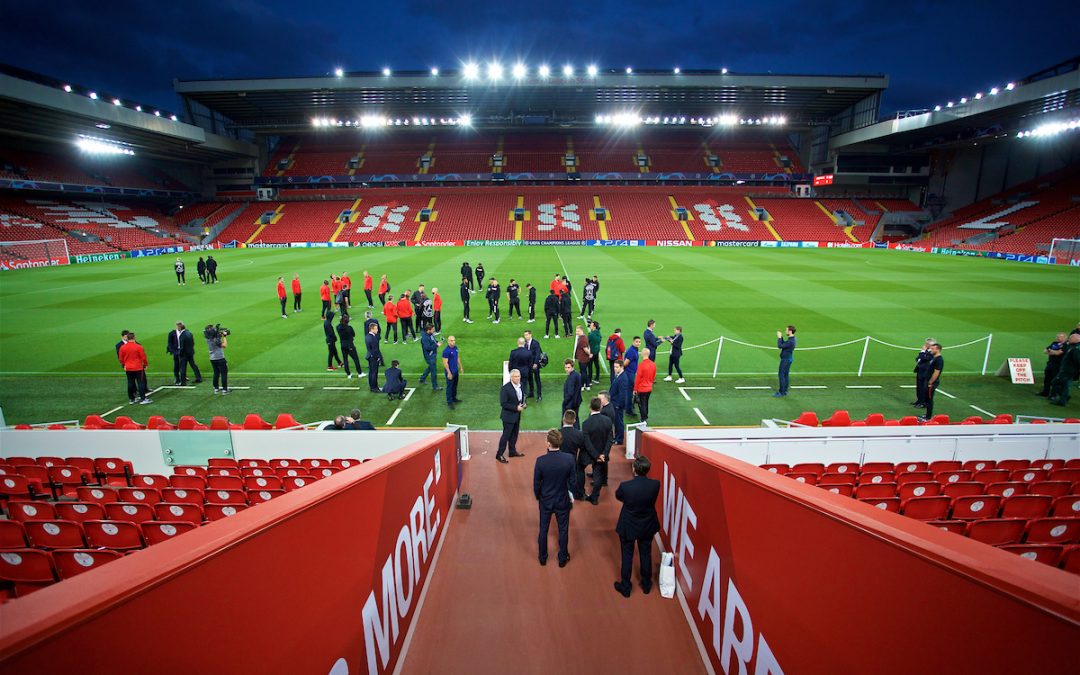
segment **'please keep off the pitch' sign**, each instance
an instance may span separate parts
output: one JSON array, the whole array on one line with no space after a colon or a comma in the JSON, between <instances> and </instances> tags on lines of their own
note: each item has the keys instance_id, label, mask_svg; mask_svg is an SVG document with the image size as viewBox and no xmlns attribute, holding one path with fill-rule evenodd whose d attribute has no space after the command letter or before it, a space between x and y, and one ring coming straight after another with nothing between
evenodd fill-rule
<instances>
[{"instance_id":1,"label":"'please keep off the pitch' sign","mask_svg":"<svg viewBox=\"0 0 1080 675\"><path fill-rule=\"evenodd\" d=\"M1027 358L1009 358L1008 361L1012 384L1035 384L1035 381L1031 366L1031 361Z\"/></svg>"}]
</instances>

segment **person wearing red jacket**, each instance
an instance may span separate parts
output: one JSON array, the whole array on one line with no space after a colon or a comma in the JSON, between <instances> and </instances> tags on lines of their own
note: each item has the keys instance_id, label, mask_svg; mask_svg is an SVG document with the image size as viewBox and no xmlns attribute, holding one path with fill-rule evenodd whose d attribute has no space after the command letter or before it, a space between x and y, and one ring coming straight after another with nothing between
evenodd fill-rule
<instances>
[{"instance_id":1,"label":"person wearing red jacket","mask_svg":"<svg viewBox=\"0 0 1080 675\"><path fill-rule=\"evenodd\" d=\"M341 284L342 299L341 304L343 308L351 307L351 280L347 272L343 272L340 278Z\"/></svg>"},{"instance_id":2,"label":"person wearing red jacket","mask_svg":"<svg viewBox=\"0 0 1080 675\"><path fill-rule=\"evenodd\" d=\"M550 290L553 290L557 296L561 296L564 291L564 287L562 283L561 276L557 273L556 273L550 285Z\"/></svg>"},{"instance_id":3,"label":"person wearing red jacket","mask_svg":"<svg viewBox=\"0 0 1080 675\"><path fill-rule=\"evenodd\" d=\"M391 299L384 304L383 310L386 323L386 333L384 343L389 343L391 330L393 331L394 338L393 342L397 345L398 339L398 334L397 325L398 319L397 304Z\"/></svg>"},{"instance_id":4,"label":"person wearing red jacket","mask_svg":"<svg viewBox=\"0 0 1080 675\"><path fill-rule=\"evenodd\" d=\"M433 297L432 300L434 313L433 318L433 322L435 330L435 335L439 335L441 332L441 320L442 298L438 291L438 288L432 288Z\"/></svg>"},{"instance_id":5,"label":"person wearing red jacket","mask_svg":"<svg viewBox=\"0 0 1080 675\"><path fill-rule=\"evenodd\" d=\"M321 319L325 319L326 313L331 310L331 300L332 296L329 281L325 280L320 288L320 297L322 302Z\"/></svg>"},{"instance_id":6,"label":"person wearing red jacket","mask_svg":"<svg viewBox=\"0 0 1080 675\"><path fill-rule=\"evenodd\" d=\"M373 280L367 269L363 273L363 286L367 302L368 309L373 308L373 300L372 296L373 284Z\"/></svg>"},{"instance_id":7,"label":"person wearing red jacket","mask_svg":"<svg viewBox=\"0 0 1080 675\"><path fill-rule=\"evenodd\" d=\"M616 328L613 334L607 340L605 348L605 357L609 363L610 380L614 382L614 362L621 362L625 353L625 345L621 336L621 328Z\"/></svg>"},{"instance_id":8,"label":"person wearing red jacket","mask_svg":"<svg viewBox=\"0 0 1080 675\"><path fill-rule=\"evenodd\" d=\"M147 392L146 370L148 366L148 361L144 348L136 342L136 337L134 333L129 333L126 341L120 348L118 352L118 359L124 369L127 378L129 402L134 404L137 400L140 404L147 404L152 403Z\"/></svg>"},{"instance_id":9,"label":"person wearing red jacket","mask_svg":"<svg viewBox=\"0 0 1080 675\"><path fill-rule=\"evenodd\" d=\"M294 312L301 312L301 285L298 274L295 274L291 284L291 288L293 296L293 302Z\"/></svg>"},{"instance_id":10,"label":"person wearing red jacket","mask_svg":"<svg viewBox=\"0 0 1080 675\"><path fill-rule=\"evenodd\" d=\"M340 307L342 304L342 283L339 277L332 274L330 275L331 285L332 308L335 304Z\"/></svg>"},{"instance_id":11,"label":"person wearing red jacket","mask_svg":"<svg viewBox=\"0 0 1080 675\"><path fill-rule=\"evenodd\" d=\"M378 290L378 296L381 304L386 302L386 296L390 289L390 286L388 282L385 274L382 274Z\"/></svg>"},{"instance_id":12,"label":"person wearing red jacket","mask_svg":"<svg viewBox=\"0 0 1080 675\"><path fill-rule=\"evenodd\" d=\"M641 422L647 421L649 414L649 402L656 376L656 363L650 358L651 352L647 347L640 351L640 358L634 382L634 393L638 396L639 408L639 418Z\"/></svg>"},{"instance_id":13,"label":"person wearing red jacket","mask_svg":"<svg viewBox=\"0 0 1080 675\"><path fill-rule=\"evenodd\" d=\"M409 289L401 295L397 303L397 314L401 326L402 342L405 342L407 335L411 333L414 343L417 339L413 323L413 308L409 296Z\"/></svg>"},{"instance_id":14,"label":"person wearing red jacket","mask_svg":"<svg viewBox=\"0 0 1080 675\"><path fill-rule=\"evenodd\" d=\"M281 310L281 318L288 318L286 312L286 303L287 295L283 278L279 275L276 288Z\"/></svg>"}]
</instances>

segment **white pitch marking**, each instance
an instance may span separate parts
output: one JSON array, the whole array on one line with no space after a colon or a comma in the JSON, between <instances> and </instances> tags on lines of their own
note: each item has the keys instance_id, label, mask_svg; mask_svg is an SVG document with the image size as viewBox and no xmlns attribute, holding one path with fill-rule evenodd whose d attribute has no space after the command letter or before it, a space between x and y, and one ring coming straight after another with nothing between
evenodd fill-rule
<instances>
[{"instance_id":1,"label":"white pitch marking","mask_svg":"<svg viewBox=\"0 0 1080 675\"><path fill-rule=\"evenodd\" d=\"M912 389L916 388L916 385L899 385L901 389L902 388L908 389Z\"/></svg>"},{"instance_id":2,"label":"white pitch marking","mask_svg":"<svg viewBox=\"0 0 1080 675\"><path fill-rule=\"evenodd\" d=\"M122 409L123 409L124 406L118 406L106 412L100 414L101 417L105 417L114 413Z\"/></svg>"},{"instance_id":3,"label":"white pitch marking","mask_svg":"<svg viewBox=\"0 0 1080 675\"><path fill-rule=\"evenodd\" d=\"M164 386L158 388L160 389L196 389L196 387L192 385L166 385Z\"/></svg>"},{"instance_id":4,"label":"white pitch marking","mask_svg":"<svg viewBox=\"0 0 1080 675\"><path fill-rule=\"evenodd\" d=\"M337 390L348 391L359 390L361 387L340 387L335 386L331 387L322 387L323 390Z\"/></svg>"},{"instance_id":5,"label":"white pitch marking","mask_svg":"<svg viewBox=\"0 0 1080 675\"><path fill-rule=\"evenodd\" d=\"M150 395L154 394L165 388L164 386L160 386L150 391L149 390L148 395Z\"/></svg>"},{"instance_id":6,"label":"white pitch marking","mask_svg":"<svg viewBox=\"0 0 1080 675\"><path fill-rule=\"evenodd\" d=\"M695 390L713 390L717 388L714 386L688 386L686 387L680 387L680 389Z\"/></svg>"},{"instance_id":7,"label":"white pitch marking","mask_svg":"<svg viewBox=\"0 0 1080 675\"><path fill-rule=\"evenodd\" d=\"M769 386L737 386L733 389L740 390L770 390L773 388Z\"/></svg>"},{"instance_id":8,"label":"white pitch marking","mask_svg":"<svg viewBox=\"0 0 1080 675\"><path fill-rule=\"evenodd\" d=\"M267 389L270 390L302 390L305 388L302 386L268 386Z\"/></svg>"},{"instance_id":9,"label":"white pitch marking","mask_svg":"<svg viewBox=\"0 0 1080 675\"><path fill-rule=\"evenodd\" d=\"M985 415L992 417L996 416L992 413L976 406L974 405L969 405L969 407Z\"/></svg>"},{"instance_id":10,"label":"white pitch marking","mask_svg":"<svg viewBox=\"0 0 1080 675\"><path fill-rule=\"evenodd\" d=\"M248 390L252 387L248 386L236 386L228 388L230 391L235 390Z\"/></svg>"},{"instance_id":11,"label":"white pitch marking","mask_svg":"<svg viewBox=\"0 0 1080 675\"><path fill-rule=\"evenodd\" d=\"M393 413L384 426L392 426L397 417L401 411L401 409L399 406Z\"/></svg>"},{"instance_id":12,"label":"white pitch marking","mask_svg":"<svg viewBox=\"0 0 1080 675\"><path fill-rule=\"evenodd\" d=\"M695 407L693 410L697 415L704 425L709 426L710 423L705 417L700 410L700 409Z\"/></svg>"},{"instance_id":13,"label":"white pitch marking","mask_svg":"<svg viewBox=\"0 0 1080 675\"><path fill-rule=\"evenodd\" d=\"M691 401L691 398L684 387L678 387L678 389L681 394L687 401Z\"/></svg>"},{"instance_id":14,"label":"white pitch marking","mask_svg":"<svg viewBox=\"0 0 1080 675\"><path fill-rule=\"evenodd\" d=\"M825 389L829 388L825 385L805 385L801 386L791 386L790 389Z\"/></svg>"},{"instance_id":15,"label":"white pitch marking","mask_svg":"<svg viewBox=\"0 0 1080 675\"><path fill-rule=\"evenodd\" d=\"M404 401L408 401L416 390L415 388L406 388L407 393L403 400Z\"/></svg>"},{"instance_id":16,"label":"white pitch marking","mask_svg":"<svg viewBox=\"0 0 1080 675\"><path fill-rule=\"evenodd\" d=\"M880 389L883 388L879 385L845 385L845 388L852 389Z\"/></svg>"},{"instance_id":17,"label":"white pitch marking","mask_svg":"<svg viewBox=\"0 0 1080 675\"><path fill-rule=\"evenodd\" d=\"M939 393L951 399L955 399L957 397L941 390L939 388L936 393Z\"/></svg>"}]
</instances>

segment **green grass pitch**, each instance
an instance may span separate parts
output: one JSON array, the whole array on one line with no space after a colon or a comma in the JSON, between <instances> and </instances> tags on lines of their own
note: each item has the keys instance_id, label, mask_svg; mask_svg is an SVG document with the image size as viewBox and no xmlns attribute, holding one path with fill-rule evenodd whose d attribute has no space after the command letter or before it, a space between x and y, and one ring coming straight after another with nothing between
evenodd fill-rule
<instances>
[{"instance_id":1,"label":"green grass pitch","mask_svg":"<svg viewBox=\"0 0 1080 675\"><path fill-rule=\"evenodd\" d=\"M474 429L499 429L497 397L503 363L526 322L504 317L498 326L485 320L486 301L474 294L472 325L461 323L458 270L463 260L480 263L505 286L511 277L538 285L542 301L553 273L566 271L579 295L584 275L599 274L601 284L596 315L605 337L618 325L626 338L641 334L649 317L657 320L660 335L670 334L673 324L684 325L686 388L657 381L650 422L655 426L756 425L763 418L792 419L804 410L848 409L854 418L877 410L891 416L911 414L913 352L871 342L861 379L856 377L866 334L892 344L916 347L929 335L945 345L946 368L936 410L958 418L983 412L1059 416L1064 411L1033 395L1035 389L991 375L1007 357L1030 357L1041 384L1043 349L1058 331L1069 331L1080 317L1080 269L880 250L530 247L453 249L383 248L218 251L220 284L202 287L195 273L196 254L185 254L189 283L176 286L171 256L12 272L0 276L0 401L7 424L75 419L112 410L144 422L148 415L211 417L220 413L237 421L250 411L269 419L288 411L304 422L326 419L358 405L375 426L384 426L398 408L394 427L465 424ZM361 279L365 268L376 277L386 272L397 293L421 283L439 287L445 301L443 337L457 335L465 373L458 394L465 402L450 412L441 393L420 386L406 403L395 404L366 391L366 383L327 371L317 288L330 273L349 272L354 282L354 317L364 309ZM128 406L125 381L112 349L121 328L135 331L148 352L150 388L172 384L172 358L165 353L166 334L179 319L196 333L197 361L208 379L210 369L200 329L218 321L232 329L228 353L231 386L240 388L228 397L214 396L208 381L195 389L158 391L149 406ZM527 409L522 428L542 429L558 425L563 375L560 362L571 350L571 339L543 340L542 316L531 326L553 361L544 372L545 398ZM790 322L798 327L799 347L791 377L796 388L787 399L772 399L777 361L775 331ZM275 278L299 273L304 286L304 312L280 319ZM422 368L419 344L384 346L385 360L399 359L412 387ZM988 376L980 376L987 342L949 349L993 334ZM712 378L719 336L725 336L716 379ZM854 344L830 349L810 349L853 340ZM660 377L666 374L666 356L660 354ZM766 347L743 347L732 340Z\"/></svg>"}]
</instances>

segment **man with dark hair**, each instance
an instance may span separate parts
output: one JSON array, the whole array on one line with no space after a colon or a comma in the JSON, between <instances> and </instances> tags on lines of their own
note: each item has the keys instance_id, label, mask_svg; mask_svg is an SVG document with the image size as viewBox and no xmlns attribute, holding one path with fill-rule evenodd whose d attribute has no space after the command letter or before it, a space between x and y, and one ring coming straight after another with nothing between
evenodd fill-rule
<instances>
[{"instance_id":1,"label":"man with dark hair","mask_svg":"<svg viewBox=\"0 0 1080 675\"><path fill-rule=\"evenodd\" d=\"M322 285L320 288L320 297L322 305L321 314L321 318L325 319L326 313L331 310L332 293L328 280L324 280Z\"/></svg>"},{"instance_id":2,"label":"man with dark hair","mask_svg":"<svg viewBox=\"0 0 1080 675\"><path fill-rule=\"evenodd\" d=\"M470 294L475 291L470 290L471 280L463 277L459 292L463 307L463 322L468 323L472 323L470 316Z\"/></svg>"},{"instance_id":3,"label":"man with dark hair","mask_svg":"<svg viewBox=\"0 0 1080 675\"><path fill-rule=\"evenodd\" d=\"M413 313L415 317L416 329L422 332L424 324L423 304L426 297L424 284L419 284L417 289L411 293L409 298L412 306Z\"/></svg>"},{"instance_id":4,"label":"man with dark hair","mask_svg":"<svg viewBox=\"0 0 1080 675\"><path fill-rule=\"evenodd\" d=\"M651 358L651 350L644 348L641 352L640 363L635 375L634 386L634 393L638 398L640 417L640 422L647 422L649 415L649 403L656 376L656 364Z\"/></svg>"},{"instance_id":5,"label":"man with dark hair","mask_svg":"<svg viewBox=\"0 0 1080 675\"><path fill-rule=\"evenodd\" d=\"M624 415L627 408L630 404L631 388L628 377L624 372L623 364L620 360L612 364L612 381L609 389L609 393L614 419L614 443L621 445L625 443L624 432Z\"/></svg>"},{"instance_id":6,"label":"man with dark hair","mask_svg":"<svg viewBox=\"0 0 1080 675\"><path fill-rule=\"evenodd\" d=\"M430 374L433 391L439 391L437 372L437 360L439 348L441 342L434 337L435 326L429 324L421 336L421 345L423 357L426 365L423 373L419 378L419 383L422 385Z\"/></svg>"},{"instance_id":7,"label":"man with dark hair","mask_svg":"<svg viewBox=\"0 0 1080 675\"><path fill-rule=\"evenodd\" d=\"M345 419L346 428L350 428L353 430L375 430L375 428L370 422L361 420L361 411L355 407Z\"/></svg>"},{"instance_id":8,"label":"man with dark hair","mask_svg":"<svg viewBox=\"0 0 1080 675\"><path fill-rule=\"evenodd\" d=\"M379 368L382 361L381 349L379 343L378 328L378 324L371 324L365 337L366 357L368 368L368 377L369 391L373 393L380 393L380 388L378 382L378 378Z\"/></svg>"},{"instance_id":9,"label":"man with dark hair","mask_svg":"<svg viewBox=\"0 0 1080 675\"><path fill-rule=\"evenodd\" d=\"M509 382L503 385L500 391L500 417L503 428L498 444L495 460L504 464L509 463L504 454L509 446L509 457L525 456L517 451L516 444L519 433L521 414L527 406L524 392L521 386L521 376L518 370L514 369L509 372Z\"/></svg>"},{"instance_id":10,"label":"man with dark hair","mask_svg":"<svg viewBox=\"0 0 1080 675\"><path fill-rule=\"evenodd\" d=\"M561 452L562 435L557 429L550 429L547 434L547 452L537 458L534 470L534 494L539 504L540 522L538 540L538 559L541 565L546 565L548 554L548 533L551 516L555 515L558 528L558 558L560 567L565 567L569 560L568 545L569 516L572 505L571 496L574 486L574 460L566 453Z\"/></svg>"},{"instance_id":11,"label":"man with dark hair","mask_svg":"<svg viewBox=\"0 0 1080 675\"><path fill-rule=\"evenodd\" d=\"M545 339L549 339L551 324L554 323L555 329L555 338L559 340L559 323L560 301L559 297L554 289L551 289L545 301L544 307L545 317Z\"/></svg>"},{"instance_id":12,"label":"man with dark hair","mask_svg":"<svg viewBox=\"0 0 1080 675\"><path fill-rule=\"evenodd\" d=\"M398 321L400 324L402 342L404 343L410 333L414 342L418 339L413 324L413 310L409 297L408 290L401 294L399 299L396 305Z\"/></svg>"},{"instance_id":13,"label":"man with dark hair","mask_svg":"<svg viewBox=\"0 0 1080 675\"><path fill-rule=\"evenodd\" d=\"M342 297L342 303L343 310L347 310L351 305L351 279L348 275L348 272L343 272L340 278L342 283L342 287L341 291ZM347 311L343 311L343 314L348 315Z\"/></svg>"},{"instance_id":14,"label":"man with dark hair","mask_svg":"<svg viewBox=\"0 0 1080 675\"><path fill-rule=\"evenodd\" d=\"M615 376L614 365L619 362L622 365L625 351L625 345L621 336L621 328L616 328L613 334L608 337L605 347L605 358L608 360L610 369L610 378L613 382Z\"/></svg>"},{"instance_id":15,"label":"man with dark hair","mask_svg":"<svg viewBox=\"0 0 1080 675\"><path fill-rule=\"evenodd\" d=\"M301 307L302 289L298 274L294 274L294 278L291 282L291 288L293 296L293 311L298 312L302 311Z\"/></svg>"},{"instance_id":16,"label":"man with dark hair","mask_svg":"<svg viewBox=\"0 0 1080 675\"><path fill-rule=\"evenodd\" d=\"M377 319L373 318L373 312L369 310L365 312L365 319L363 325L363 331L365 338L372 325L376 325L376 334L381 333L381 328Z\"/></svg>"},{"instance_id":17,"label":"man with dark hair","mask_svg":"<svg viewBox=\"0 0 1080 675\"><path fill-rule=\"evenodd\" d=\"M567 375L563 388L562 412L572 410L577 417L581 402L581 398L582 382L580 374L575 370L574 361L567 358L564 362L564 370ZM578 422L575 420L575 428L578 428Z\"/></svg>"},{"instance_id":18,"label":"man with dark hair","mask_svg":"<svg viewBox=\"0 0 1080 675\"><path fill-rule=\"evenodd\" d=\"M207 267L206 263L201 255L197 262L197 272L200 279L201 283L205 284L208 283Z\"/></svg>"},{"instance_id":19,"label":"man with dark hair","mask_svg":"<svg viewBox=\"0 0 1080 675\"><path fill-rule=\"evenodd\" d=\"M936 342L930 344L930 350L933 358L930 363L930 375L927 382L925 414L918 419L925 422L933 418L934 400L934 395L940 385L940 378L943 368L943 358L941 355L941 345Z\"/></svg>"},{"instance_id":20,"label":"man with dark hair","mask_svg":"<svg viewBox=\"0 0 1080 675\"><path fill-rule=\"evenodd\" d=\"M1060 331L1052 343L1045 348L1044 351L1048 358L1044 371L1044 378L1042 390L1036 393L1037 396L1049 397L1052 383L1059 371L1067 343L1066 334Z\"/></svg>"},{"instance_id":21,"label":"man with dark hair","mask_svg":"<svg viewBox=\"0 0 1080 675\"><path fill-rule=\"evenodd\" d=\"M536 289L531 283L527 283L526 287L528 291L528 309L529 317L526 323L531 323L535 321L535 309L537 296Z\"/></svg>"},{"instance_id":22,"label":"man with dark hair","mask_svg":"<svg viewBox=\"0 0 1080 675\"><path fill-rule=\"evenodd\" d=\"M928 346L937 340L928 336L915 359L915 364L913 372L916 376L916 400L911 404L915 407L926 408L926 384L930 375L929 369L933 356Z\"/></svg>"},{"instance_id":23,"label":"man with dark hair","mask_svg":"<svg viewBox=\"0 0 1080 675\"><path fill-rule=\"evenodd\" d=\"M678 378L675 383L680 384L685 382L680 363L683 349L683 338L681 326L675 326L673 335L663 338L671 344L671 350L669 354L668 374L663 380L668 382L672 381L672 375L674 369L678 374Z\"/></svg>"},{"instance_id":24,"label":"man with dark hair","mask_svg":"<svg viewBox=\"0 0 1080 675\"><path fill-rule=\"evenodd\" d=\"M585 451L585 438L583 433L574 427L578 421L576 415L572 410L567 410L562 417L562 426L560 430L562 437L562 442L560 446L560 450L574 458L576 468L575 483L572 492L575 500L584 500L584 467L579 463L584 462L588 465L591 461Z\"/></svg>"},{"instance_id":25,"label":"man with dark hair","mask_svg":"<svg viewBox=\"0 0 1080 675\"><path fill-rule=\"evenodd\" d=\"M583 425L582 430L584 434L586 452L593 466L592 479L592 492L585 498L594 505L598 505L600 493L603 486L607 484L608 465L610 461L610 451L613 441L613 427L610 419L602 413L602 400L598 397L594 397L589 401L590 415ZM579 479L584 482L584 466L579 469Z\"/></svg>"},{"instance_id":26,"label":"man with dark hair","mask_svg":"<svg viewBox=\"0 0 1080 675\"><path fill-rule=\"evenodd\" d=\"M483 288L483 281L485 274L484 268L482 263L478 263L475 269L476 286L478 289Z\"/></svg>"},{"instance_id":27,"label":"man with dark hair","mask_svg":"<svg viewBox=\"0 0 1080 675\"><path fill-rule=\"evenodd\" d=\"M778 391L772 395L776 397L784 397L788 395L790 380L789 375L793 360L793 354L798 342L795 337L796 328L792 325L788 325L785 332L777 331L777 345L780 352L780 360L778 372Z\"/></svg>"},{"instance_id":28,"label":"man with dark hair","mask_svg":"<svg viewBox=\"0 0 1080 675\"><path fill-rule=\"evenodd\" d=\"M661 487L660 481L647 477L652 463L643 455L638 455L633 464L634 478L619 485L615 498L623 503L615 530L620 537L621 559L621 580L614 583L614 588L625 597L629 597L632 589L631 578L634 547L638 547L640 583L643 593L648 594L652 587L652 541L659 528L659 521L656 510L656 503Z\"/></svg>"},{"instance_id":29,"label":"man with dark hair","mask_svg":"<svg viewBox=\"0 0 1080 675\"><path fill-rule=\"evenodd\" d=\"M574 358L577 363L583 387L586 390L591 390L591 385L589 376L590 364L592 355L587 337L582 326L579 325L575 327L575 335Z\"/></svg>"},{"instance_id":30,"label":"man with dark hair","mask_svg":"<svg viewBox=\"0 0 1080 675\"><path fill-rule=\"evenodd\" d=\"M200 370L194 361L194 339L192 334L182 322L177 322L175 330L170 331L167 342L167 352L173 355L174 361L174 385L187 386L187 366L190 365L195 376L194 382L198 383L202 381Z\"/></svg>"},{"instance_id":31,"label":"man with dark hair","mask_svg":"<svg viewBox=\"0 0 1080 675\"><path fill-rule=\"evenodd\" d=\"M441 318L442 304L442 298L437 287L433 287L432 302L432 322L434 326L436 335L441 334L442 322Z\"/></svg>"},{"instance_id":32,"label":"man with dark hair","mask_svg":"<svg viewBox=\"0 0 1080 675\"><path fill-rule=\"evenodd\" d=\"M282 318L288 318L286 310L287 295L284 282L283 277L279 276L277 281L276 290L280 305L281 315Z\"/></svg>"},{"instance_id":33,"label":"man with dark hair","mask_svg":"<svg viewBox=\"0 0 1080 675\"><path fill-rule=\"evenodd\" d=\"M211 256L207 256L206 266L209 280L209 283L216 284L218 280L216 273L218 266L217 261Z\"/></svg>"},{"instance_id":34,"label":"man with dark hair","mask_svg":"<svg viewBox=\"0 0 1080 675\"><path fill-rule=\"evenodd\" d=\"M487 296L489 303L489 318L495 317L492 323L496 324L500 323L501 318L499 305L501 293L499 284L496 278L492 277L489 284Z\"/></svg>"},{"instance_id":35,"label":"man with dark hair","mask_svg":"<svg viewBox=\"0 0 1080 675\"><path fill-rule=\"evenodd\" d=\"M519 296L520 290L520 286L516 283L515 279L511 278L507 289L509 305L508 318L513 318L514 310L517 309L517 314L519 319L523 318L521 313Z\"/></svg>"},{"instance_id":36,"label":"man with dark hair","mask_svg":"<svg viewBox=\"0 0 1080 675\"><path fill-rule=\"evenodd\" d=\"M591 354L589 366L586 375L586 384L599 384L600 370L600 363L601 341L602 336L599 323L595 321L591 321L588 336L589 349Z\"/></svg>"},{"instance_id":37,"label":"man with dark hair","mask_svg":"<svg viewBox=\"0 0 1080 675\"><path fill-rule=\"evenodd\" d=\"M129 403L148 404L152 402L149 397L146 376L145 372L148 366L148 362L144 348L137 342L135 333L129 332L124 343L117 352L118 359L124 370L127 378Z\"/></svg>"},{"instance_id":38,"label":"man with dark hair","mask_svg":"<svg viewBox=\"0 0 1080 675\"><path fill-rule=\"evenodd\" d=\"M563 324L564 332L568 337L571 335L572 307L572 301L571 294L568 289L560 298L559 304L561 317Z\"/></svg>"},{"instance_id":39,"label":"man with dark hair","mask_svg":"<svg viewBox=\"0 0 1080 675\"><path fill-rule=\"evenodd\" d=\"M608 391L601 391L598 395L601 401L601 413L608 417L612 424L612 428L613 444L616 443L616 427L617 417Z\"/></svg>"},{"instance_id":40,"label":"man with dark hair","mask_svg":"<svg viewBox=\"0 0 1080 675\"><path fill-rule=\"evenodd\" d=\"M624 372L627 378L628 394L626 410L627 414L635 415L634 404L634 388L639 362L639 354L641 347L641 340L640 336L634 336L632 340L631 345L626 351L624 355Z\"/></svg>"},{"instance_id":41,"label":"man with dark hair","mask_svg":"<svg viewBox=\"0 0 1080 675\"><path fill-rule=\"evenodd\" d=\"M655 335L655 328L656 320L650 319L647 323L647 327L642 335L645 347L649 349L651 354L656 355L661 340Z\"/></svg>"},{"instance_id":42,"label":"man with dark hair","mask_svg":"<svg viewBox=\"0 0 1080 675\"><path fill-rule=\"evenodd\" d=\"M530 352L531 359L527 377L528 393L528 397L536 396L537 400L542 400L542 389L540 363L543 352L538 341L534 339L531 331L526 330L523 335L525 348Z\"/></svg>"},{"instance_id":43,"label":"man with dark hair","mask_svg":"<svg viewBox=\"0 0 1080 675\"><path fill-rule=\"evenodd\" d=\"M381 391L387 394L389 400L400 400L405 398L405 390L407 383L400 369L400 364L398 360L392 360L390 365L385 372L385 383Z\"/></svg>"},{"instance_id":44,"label":"man with dark hair","mask_svg":"<svg viewBox=\"0 0 1080 675\"><path fill-rule=\"evenodd\" d=\"M473 292L473 273L472 268L469 262L465 261L460 268L460 274L467 286L468 292Z\"/></svg>"},{"instance_id":45,"label":"man with dark hair","mask_svg":"<svg viewBox=\"0 0 1080 675\"><path fill-rule=\"evenodd\" d=\"M341 352L344 366L347 375L347 379L351 379L353 375L350 370L349 363L350 357L356 368L356 374L357 378L363 377L363 373L359 361L358 353L355 344L356 331L350 324L350 316L343 316L340 321L337 327L337 332L340 339Z\"/></svg>"},{"instance_id":46,"label":"man with dark hair","mask_svg":"<svg viewBox=\"0 0 1080 675\"><path fill-rule=\"evenodd\" d=\"M430 326L435 326L435 314L434 305L432 299L428 297L426 293L422 295L421 302L421 326L425 327Z\"/></svg>"},{"instance_id":47,"label":"man with dark hair","mask_svg":"<svg viewBox=\"0 0 1080 675\"><path fill-rule=\"evenodd\" d=\"M213 373L213 381L214 393L225 395L230 393L228 386L228 364L225 354L225 350L228 346L226 334L219 332L215 326L207 325L204 329L204 334L209 354L209 358Z\"/></svg>"},{"instance_id":48,"label":"man with dark hair","mask_svg":"<svg viewBox=\"0 0 1080 675\"><path fill-rule=\"evenodd\" d=\"M590 321L595 309L595 298L596 286L590 278L586 277L586 281L583 287L583 295L582 310L581 315L577 318L584 318Z\"/></svg>"},{"instance_id":49,"label":"man with dark hair","mask_svg":"<svg viewBox=\"0 0 1080 675\"><path fill-rule=\"evenodd\" d=\"M1070 334L1062 355L1059 370L1052 383L1049 399L1051 403L1061 406L1066 406L1071 398L1071 383L1080 373L1080 332L1075 331Z\"/></svg>"},{"instance_id":50,"label":"man with dark hair","mask_svg":"<svg viewBox=\"0 0 1080 675\"><path fill-rule=\"evenodd\" d=\"M343 365L338 351L337 344L338 339L332 321L336 314L333 310L328 310L324 319L324 334L328 352L328 360L327 371L336 371L335 361L338 367Z\"/></svg>"}]
</instances>

